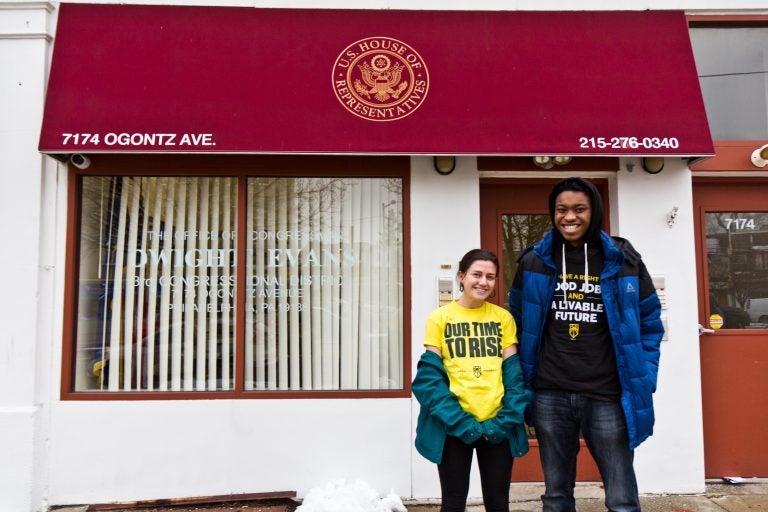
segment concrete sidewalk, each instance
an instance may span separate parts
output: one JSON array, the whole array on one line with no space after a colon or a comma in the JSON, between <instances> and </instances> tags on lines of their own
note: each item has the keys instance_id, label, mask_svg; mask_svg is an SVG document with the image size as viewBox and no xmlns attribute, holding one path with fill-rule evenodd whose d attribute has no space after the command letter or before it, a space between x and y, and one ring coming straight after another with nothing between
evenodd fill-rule
<instances>
[{"instance_id":1,"label":"concrete sidewalk","mask_svg":"<svg viewBox=\"0 0 768 512\"><path fill-rule=\"evenodd\" d=\"M711 482L706 485L706 492L702 494L684 495L646 495L640 496L643 512L768 512L768 480L761 479L754 483L732 484ZM280 504L254 503L222 503L217 505L135 508L137 507L109 508L114 512L292 512L299 503L288 501ZM542 512L540 497L543 491L543 485L513 483L511 489L510 512ZM599 483L579 483L576 488L577 508L578 512L605 512L603 488ZM404 502L408 512L439 512L439 500L417 501L408 500ZM57 512L88 512L89 506L54 507L50 510ZM467 512L485 512L480 499L468 503Z\"/></svg>"},{"instance_id":2,"label":"concrete sidewalk","mask_svg":"<svg viewBox=\"0 0 768 512\"><path fill-rule=\"evenodd\" d=\"M768 483L745 483L741 484L707 483L705 494L685 495L641 495L641 504L644 512L768 512ZM542 512L540 497L543 491L543 485L513 484L510 495L510 512ZM598 483L577 484L576 495L578 512L602 512L606 510L603 502L604 496L602 486ZM408 512L439 512L439 503L432 502L405 502ZM481 502L471 502L467 508L467 512L485 512Z\"/></svg>"}]
</instances>

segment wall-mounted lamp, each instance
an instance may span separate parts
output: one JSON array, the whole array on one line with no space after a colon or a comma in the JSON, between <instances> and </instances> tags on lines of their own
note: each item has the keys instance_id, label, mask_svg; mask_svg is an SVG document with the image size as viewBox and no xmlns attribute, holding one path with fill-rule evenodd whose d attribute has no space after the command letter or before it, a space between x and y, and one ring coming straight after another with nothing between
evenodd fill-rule
<instances>
[{"instance_id":1,"label":"wall-mounted lamp","mask_svg":"<svg viewBox=\"0 0 768 512\"><path fill-rule=\"evenodd\" d=\"M554 165L553 160L552 162L552 157L548 156L538 155L540 156L534 156L533 159L534 164L544 169L551 169Z\"/></svg>"},{"instance_id":2,"label":"wall-mounted lamp","mask_svg":"<svg viewBox=\"0 0 768 512\"><path fill-rule=\"evenodd\" d=\"M551 169L555 165L565 165L571 162L572 158L573 157L560 155L561 156L554 156L538 155L533 157L534 164L544 169Z\"/></svg>"},{"instance_id":3,"label":"wall-mounted lamp","mask_svg":"<svg viewBox=\"0 0 768 512\"><path fill-rule=\"evenodd\" d=\"M642 162L642 166L645 171L650 174L658 174L663 170L665 161L663 157L643 157Z\"/></svg>"},{"instance_id":4,"label":"wall-mounted lamp","mask_svg":"<svg viewBox=\"0 0 768 512\"><path fill-rule=\"evenodd\" d=\"M754 166L762 168L768 165L768 144L754 150L751 156L751 161Z\"/></svg>"},{"instance_id":5,"label":"wall-mounted lamp","mask_svg":"<svg viewBox=\"0 0 768 512\"><path fill-rule=\"evenodd\" d=\"M454 170L456 165L456 157L448 155L439 155L433 157L433 164L436 172L442 175L447 175L451 174Z\"/></svg>"}]
</instances>

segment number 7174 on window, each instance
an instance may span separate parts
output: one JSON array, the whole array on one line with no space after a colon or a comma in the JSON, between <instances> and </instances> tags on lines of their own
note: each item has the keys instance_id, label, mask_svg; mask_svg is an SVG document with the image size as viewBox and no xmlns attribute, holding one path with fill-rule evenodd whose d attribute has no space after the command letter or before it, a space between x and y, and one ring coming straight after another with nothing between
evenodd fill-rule
<instances>
[{"instance_id":1,"label":"number 7174 on window","mask_svg":"<svg viewBox=\"0 0 768 512\"><path fill-rule=\"evenodd\" d=\"M726 225L726 230L744 230L748 229L753 230L755 229L755 223L754 219L738 218L725 218L724 221Z\"/></svg>"}]
</instances>

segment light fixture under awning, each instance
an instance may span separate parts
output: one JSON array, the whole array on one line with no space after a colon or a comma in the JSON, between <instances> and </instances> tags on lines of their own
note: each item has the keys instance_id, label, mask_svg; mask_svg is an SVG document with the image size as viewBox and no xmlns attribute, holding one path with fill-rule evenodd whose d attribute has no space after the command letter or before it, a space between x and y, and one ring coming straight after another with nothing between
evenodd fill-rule
<instances>
[{"instance_id":1,"label":"light fixture under awning","mask_svg":"<svg viewBox=\"0 0 768 512\"><path fill-rule=\"evenodd\" d=\"M714 154L683 12L672 11L534 12L341 10L79 4L61 3L39 150L52 154L115 152L432 154L531 155L660 155L705 156Z\"/></svg>"}]
</instances>

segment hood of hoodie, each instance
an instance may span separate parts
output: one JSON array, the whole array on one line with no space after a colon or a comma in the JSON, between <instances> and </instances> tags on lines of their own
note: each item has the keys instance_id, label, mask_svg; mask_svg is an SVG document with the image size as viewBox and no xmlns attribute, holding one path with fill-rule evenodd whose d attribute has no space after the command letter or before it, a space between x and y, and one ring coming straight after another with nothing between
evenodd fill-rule
<instances>
[{"instance_id":1,"label":"hood of hoodie","mask_svg":"<svg viewBox=\"0 0 768 512\"><path fill-rule=\"evenodd\" d=\"M590 201L591 213L591 220L584 239L586 243L594 244L599 242L604 213L602 199L596 187L590 182L578 177L570 177L562 180L555 185L550 193L548 202L550 219L554 228L555 245L561 245L564 240L556 226L554 221L555 207L556 200L559 194L565 191L583 192L587 195Z\"/></svg>"}]
</instances>

